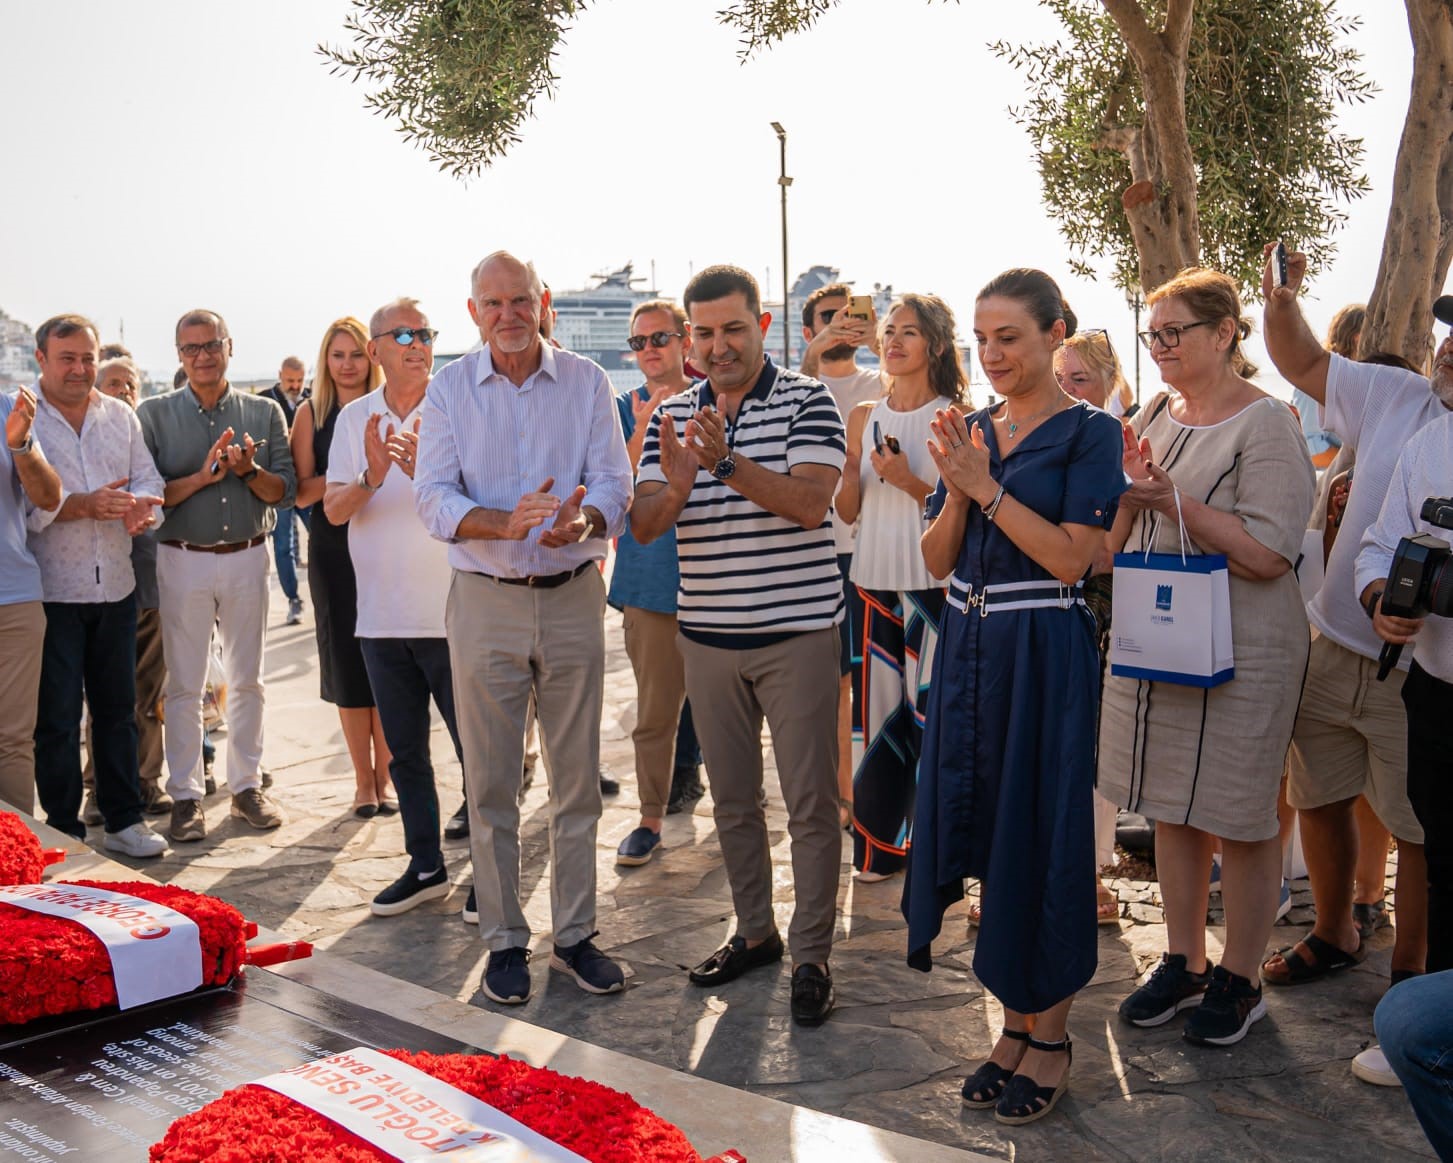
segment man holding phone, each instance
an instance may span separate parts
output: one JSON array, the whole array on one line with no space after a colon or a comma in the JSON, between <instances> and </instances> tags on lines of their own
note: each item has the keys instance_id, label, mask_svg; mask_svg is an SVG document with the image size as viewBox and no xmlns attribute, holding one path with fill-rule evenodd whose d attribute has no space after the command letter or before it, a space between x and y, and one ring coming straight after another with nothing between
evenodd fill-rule
<instances>
[{"instance_id":1,"label":"man holding phone","mask_svg":"<svg viewBox=\"0 0 1453 1163\"><path fill-rule=\"evenodd\" d=\"M263 700L261 669L269 593L267 542L280 509L293 505L297 483L282 408L273 400L233 390L226 376L233 345L225 322L217 312L197 308L180 317L174 338L188 383L173 392L144 401L138 410L144 437L165 483L166 524L157 553L157 576L166 666L164 741L172 806L169 834L174 841L197 841L205 837L202 702L214 625L219 629L229 686L227 782L231 792L231 815L263 830L280 826L284 816L262 790Z\"/></svg>"},{"instance_id":2,"label":"man holding phone","mask_svg":"<svg viewBox=\"0 0 1453 1163\"><path fill-rule=\"evenodd\" d=\"M815 377L829 388L844 420L858 403L877 399L884 389L878 370L859 368L856 358L859 347L876 348L876 319L869 296L854 296L847 284L835 283L816 289L804 304L802 334L808 344L801 369L804 375ZM854 630L862 625L863 607L855 585L849 579L856 538L855 526L842 521L834 509L833 518L834 542L842 583L846 613L842 624L838 705L839 760L837 777L841 824L851 826L853 790L852 731L852 673L861 647L852 641Z\"/></svg>"}]
</instances>

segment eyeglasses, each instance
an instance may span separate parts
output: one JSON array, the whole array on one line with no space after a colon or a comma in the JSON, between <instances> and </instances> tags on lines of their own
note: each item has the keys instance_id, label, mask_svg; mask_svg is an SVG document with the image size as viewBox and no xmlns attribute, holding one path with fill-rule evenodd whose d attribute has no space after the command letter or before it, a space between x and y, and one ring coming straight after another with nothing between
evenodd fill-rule
<instances>
[{"instance_id":1,"label":"eyeglasses","mask_svg":"<svg viewBox=\"0 0 1453 1163\"><path fill-rule=\"evenodd\" d=\"M372 335L371 339L379 339L389 335L397 344L403 347L411 346L417 337L422 346L428 347L432 345L438 333L436 329L405 327L398 327L388 331Z\"/></svg>"},{"instance_id":2,"label":"eyeglasses","mask_svg":"<svg viewBox=\"0 0 1453 1163\"><path fill-rule=\"evenodd\" d=\"M648 343L655 348L665 348L673 338L681 338L681 333L677 332L657 331L646 335L637 335L629 337L627 341L629 347L632 351L639 352L645 349Z\"/></svg>"},{"instance_id":3,"label":"eyeglasses","mask_svg":"<svg viewBox=\"0 0 1453 1163\"><path fill-rule=\"evenodd\" d=\"M1077 335L1081 335L1089 339L1098 338L1103 340L1108 352L1115 357L1115 350L1108 331L1102 328L1091 328L1077 331Z\"/></svg>"},{"instance_id":4,"label":"eyeglasses","mask_svg":"<svg viewBox=\"0 0 1453 1163\"><path fill-rule=\"evenodd\" d=\"M1193 328L1211 325L1218 321L1204 320L1181 326L1169 326L1156 330L1149 330L1138 333L1138 337L1148 350L1153 350L1153 346L1157 341L1166 349L1172 349L1179 346L1182 332Z\"/></svg>"},{"instance_id":5,"label":"eyeglasses","mask_svg":"<svg viewBox=\"0 0 1453 1163\"><path fill-rule=\"evenodd\" d=\"M190 343L178 346L178 351L181 357L188 359L195 358L204 352L211 354L216 354L222 351L226 345L227 339L215 339L202 344Z\"/></svg>"}]
</instances>

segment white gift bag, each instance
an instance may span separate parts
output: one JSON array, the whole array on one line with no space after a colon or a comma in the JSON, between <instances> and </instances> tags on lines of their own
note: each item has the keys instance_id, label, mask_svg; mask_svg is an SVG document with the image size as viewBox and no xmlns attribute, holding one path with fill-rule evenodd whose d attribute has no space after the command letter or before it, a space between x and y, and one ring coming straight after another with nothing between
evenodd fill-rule
<instances>
[{"instance_id":1,"label":"white gift bag","mask_svg":"<svg viewBox=\"0 0 1453 1163\"><path fill-rule=\"evenodd\" d=\"M1227 558L1223 555L1186 555L1184 525L1181 529L1182 554L1120 553L1114 559L1110 661L1112 675L1202 687L1214 687L1234 678L1234 666Z\"/></svg>"}]
</instances>

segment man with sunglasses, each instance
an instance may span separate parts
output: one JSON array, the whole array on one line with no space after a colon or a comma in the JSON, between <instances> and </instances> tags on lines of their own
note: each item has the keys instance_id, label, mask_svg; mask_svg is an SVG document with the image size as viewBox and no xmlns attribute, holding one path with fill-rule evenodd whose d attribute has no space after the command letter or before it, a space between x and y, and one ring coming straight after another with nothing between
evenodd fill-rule
<instances>
[{"instance_id":1,"label":"man with sunglasses","mask_svg":"<svg viewBox=\"0 0 1453 1163\"><path fill-rule=\"evenodd\" d=\"M628 525L618 541L608 603L622 612L625 646L638 685L637 720L632 733L641 822L618 846L616 861L623 866L647 864L660 845L663 815L684 811L704 794L700 780L700 756L689 707L685 705L685 682L681 658L676 644L679 573L674 529L645 546L636 540ZM647 382L640 387L616 398L632 467L638 464L649 421L659 404L691 386L685 372L686 316L680 305L660 298L637 304L632 313L628 343Z\"/></svg>"},{"instance_id":2,"label":"man with sunglasses","mask_svg":"<svg viewBox=\"0 0 1453 1163\"><path fill-rule=\"evenodd\" d=\"M205 837L202 703L214 624L219 631L229 684L227 781L231 794L231 816L262 830L281 826L283 814L262 791L263 695L261 668L269 594L267 541L281 509L294 503L296 480L284 414L275 401L232 389L226 375L233 345L226 324L218 313L197 308L179 318L175 339L187 380L183 388L144 401L137 410L145 440L165 483L165 522L156 558L163 645L167 668L164 741L172 807L169 836L184 843Z\"/></svg>"},{"instance_id":3,"label":"man with sunglasses","mask_svg":"<svg viewBox=\"0 0 1453 1163\"><path fill-rule=\"evenodd\" d=\"M377 916L394 916L450 892L440 841L440 812L430 751L430 698L439 709L461 761L444 610L451 578L446 546L430 537L415 513L413 487L423 403L432 370L434 332L414 299L401 298L379 308L370 319L368 356L385 373L383 386L345 406L337 418L323 501L324 512L333 524L349 523L349 546L358 588L356 631L390 753L390 774L397 792L409 864L403 875L374 898L370 910Z\"/></svg>"},{"instance_id":4,"label":"man with sunglasses","mask_svg":"<svg viewBox=\"0 0 1453 1163\"><path fill-rule=\"evenodd\" d=\"M1423 973L1428 957L1427 866L1423 828L1409 798L1409 731L1405 692L1411 660L1407 652L1384 682L1375 681L1382 643L1374 626L1375 603L1369 603L1357 583L1357 555L1387 496L1401 452L1416 433L1453 410L1453 335L1438 346L1431 378L1398 367L1352 361L1323 348L1301 313L1296 296L1307 270L1304 254L1288 253L1286 285L1275 284L1273 247L1269 246L1264 280L1266 349L1283 377L1320 404L1323 426L1356 454L1356 474L1326 566L1324 583L1307 608L1314 636L1289 758L1288 802L1300 811L1300 826L1318 920L1311 935L1264 963L1262 977L1277 984L1301 984L1347 967L1363 958L1361 935L1353 914L1357 837L1354 802L1361 793L1398 842L1396 938L1389 967L1392 983ZM1393 1086L1399 1083L1375 1046L1355 1058L1352 1071L1363 1080Z\"/></svg>"},{"instance_id":5,"label":"man with sunglasses","mask_svg":"<svg viewBox=\"0 0 1453 1163\"><path fill-rule=\"evenodd\" d=\"M623 989L623 971L596 947L596 835L602 804L598 773L604 678L604 586L598 565L624 526L632 475L609 381L599 365L546 343L538 327L550 300L534 268L505 252L494 252L474 268L468 307L484 345L444 368L425 393L414 488L417 511L431 535L446 542L453 571L445 617L468 796L477 916L489 956L481 984L485 996L502 1004L528 1001L530 928L520 900L520 789L528 704L535 702L550 793L551 907L555 942L550 964L591 994Z\"/></svg>"}]
</instances>

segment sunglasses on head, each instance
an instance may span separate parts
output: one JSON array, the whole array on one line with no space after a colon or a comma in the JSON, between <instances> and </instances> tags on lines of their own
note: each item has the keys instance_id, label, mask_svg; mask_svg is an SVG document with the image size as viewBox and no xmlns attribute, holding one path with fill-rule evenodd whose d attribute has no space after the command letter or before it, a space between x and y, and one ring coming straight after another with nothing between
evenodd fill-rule
<instances>
[{"instance_id":1,"label":"sunglasses on head","mask_svg":"<svg viewBox=\"0 0 1453 1163\"><path fill-rule=\"evenodd\" d=\"M644 350L648 343L655 348L663 348L668 345L672 338L681 338L680 332L657 331L646 335L637 335L629 337L627 341L630 350L638 352Z\"/></svg>"},{"instance_id":2,"label":"sunglasses on head","mask_svg":"<svg viewBox=\"0 0 1453 1163\"><path fill-rule=\"evenodd\" d=\"M1080 329L1077 334L1085 337L1089 339L1102 339L1108 351L1113 355L1115 350L1108 331L1102 328Z\"/></svg>"},{"instance_id":3,"label":"sunglasses on head","mask_svg":"<svg viewBox=\"0 0 1453 1163\"><path fill-rule=\"evenodd\" d=\"M397 327L385 332L372 335L371 338L376 339L386 336L392 337L397 344L404 347L412 346L416 337L424 347L431 346L438 333L436 329L405 327Z\"/></svg>"}]
</instances>

